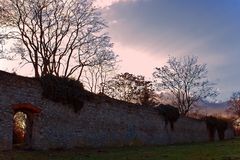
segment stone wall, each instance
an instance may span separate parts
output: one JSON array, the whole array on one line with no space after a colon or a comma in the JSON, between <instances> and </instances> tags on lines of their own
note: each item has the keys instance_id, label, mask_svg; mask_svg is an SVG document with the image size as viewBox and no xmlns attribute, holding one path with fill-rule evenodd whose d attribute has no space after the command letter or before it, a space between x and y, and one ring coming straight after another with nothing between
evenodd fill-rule
<instances>
[{"instance_id":1,"label":"stone wall","mask_svg":"<svg viewBox=\"0 0 240 160\"><path fill-rule=\"evenodd\" d=\"M114 100L111 100L104 98L97 100L84 100L84 105L80 112L76 113L72 110L60 103L53 102L42 97L42 89L38 80L19 76L0 71L0 150L12 149L13 111L12 106L19 104L31 104L41 109L41 113L35 113L34 115L32 131L32 148L37 149L69 148L76 147L102 147L113 146L138 145L155 145L179 143L197 142L208 141L208 133L205 122L184 117L181 118L175 123L173 132L170 128L170 126L166 126L165 122L155 109L130 104ZM233 138L233 130L229 129L226 133L226 138Z\"/></svg>"}]
</instances>

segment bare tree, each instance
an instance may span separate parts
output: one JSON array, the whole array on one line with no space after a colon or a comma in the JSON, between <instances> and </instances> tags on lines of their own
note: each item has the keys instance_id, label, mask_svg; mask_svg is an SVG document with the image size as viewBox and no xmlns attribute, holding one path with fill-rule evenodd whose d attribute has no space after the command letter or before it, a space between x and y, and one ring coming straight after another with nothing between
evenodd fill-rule
<instances>
[{"instance_id":1,"label":"bare tree","mask_svg":"<svg viewBox=\"0 0 240 160\"><path fill-rule=\"evenodd\" d=\"M80 71L78 75L78 81L81 77L82 73L84 69L84 67L88 67L88 71L93 70L99 68L99 73L101 73L100 75L104 72L103 70L104 66L108 66L109 68L115 66L117 62L117 57L112 50L112 48L113 44L110 42L110 38L106 35L102 35L101 37L94 38L94 40L89 43L87 43L79 50L78 57L76 63L80 65L77 65L72 68L70 74L75 69L79 67L80 69ZM92 68L94 69L89 69Z\"/></svg>"},{"instance_id":2,"label":"bare tree","mask_svg":"<svg viewBox=\"0 0 240 160\"><path fill-rule=\"evenodd\" d=\"M2 53L3 55L3 39L0 35L0 58L4 57L3 56Z\"/></svg>"},{"instance_id":3,"label":"bare tree","mask_svg":"<svg viewBox=\"0 0 240 160\"><path fill-rule=\"evenodd\" d=\"M99 61L98 64L92 67L86 67L84 71L84 76L82 76L81 80L86 88L90 91L94 93L103 93L104 95L104 89L106 85L106 82L114 75L116 70L117 70L116 63L117 63L116 60L117 57L114 55L110 55L108 54L104 56L110 56L107 58L108 57L102 58L98 58L99 60L104 59L110 59L107 61ZM115 57L110 57L113 56Z\"/></svg>"},{"instance_id":4,"label":"bare tree","mask_svg":"<svg viewBox=\"0 0 240 160\"><path fill-rule=\"evenodd\" d=\"M168 64L156 69L156 70L153 74L154 78L156 78L157 87L160 89L166 90L171 92L174 98L174 104L178 107L180 114L186 115L194 106L194 102L210 97L216 96L217 94L213 87L214 83L210 83L207 79L207 71L206 64L198 64L198 58L193 56L184 56L186 57L179 58L173 57L169 57Z\"/></svg>"},{"instance_id":5,"label":"bare tree","mask_svg":"<svg viewBox=\"0 0 240 160\"><path fill-rule=\"evenodd\" d=\"M237 116L240 117L240 92L234 92L231 97L229 101L230 107L229 106L229 111L230 111Z\"/></svg>"},{"instance_id":6,"label":"bare tree","mask_svg":"<svg viewBox=\"0 0 240 160\"><path fill-rule=\"evenodd\" d=\"M108 36L103 30L106 26L105 22L102 18L100 13L94 6L92 0L8 0L0 5L0 13L3 18L0 21L1 27L8 28L9 32L1 36L7 39L15 39L19 41L23 44L24 48L20 49L22 59L29 63L31 63L34 69L36 78L47 74L52 74L58 76L66 76L64 77L76 76L80 79L84 67L89 66L93 66L97 64L99 56L103 51L106 54L114 54L111 49L112 45Z\"/></svg>"}]
</instances>

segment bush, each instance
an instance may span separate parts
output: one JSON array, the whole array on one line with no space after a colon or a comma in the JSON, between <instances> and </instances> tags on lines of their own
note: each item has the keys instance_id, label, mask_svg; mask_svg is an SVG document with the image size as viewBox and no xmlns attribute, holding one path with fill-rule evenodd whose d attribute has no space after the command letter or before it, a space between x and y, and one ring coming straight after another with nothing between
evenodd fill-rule
<instances>
[{"instance_id":1,"label":"bush","mask_svg":"<svg viewBox=\"0 0 240 160\"><path fill-rule=\"evenodd\" d=\"M205 120L207 128L209 132L209 136L210 140L214 140L214 136L216 131L218 132L219 139L222 140L223 140L225 135L224 134L228 127L228 122L229 124L228 120L221 118L214 117L212 116L207 116L209 117L205 117Z\"/></svg>"},{"instance_id":2,"label":"bush","mask_svg":"<svg viewBox=\"0 0 240 160\"><path fill-rule=\"evenodd\" d=\"M157 108L157 109L159 113L159 114L163 116L165 120L165 125L169 124L167 123L170 122L171 130L174 130L174 121L175 123L178 119L180 115L178 110L177 108L170 105L168 105L160 104Z\"/></svg>"},{"instance_id":3,"label":"bush","mask_svg":"<svg viewBox=\"0 0 240 160\"><path fill-rule=\"evenodd\" d=\"M82 100L84 98L86 98L86 94L84 89L83 84L76 80L63 77L58 77L51 75L47 75L42 77L41 78L41 83L43 90L43 94L42 92L43 97L51 100L55 102L59 102L70 107L71 108L76 112L80 111L84 104Z\"/></svg>"}]
</instances>

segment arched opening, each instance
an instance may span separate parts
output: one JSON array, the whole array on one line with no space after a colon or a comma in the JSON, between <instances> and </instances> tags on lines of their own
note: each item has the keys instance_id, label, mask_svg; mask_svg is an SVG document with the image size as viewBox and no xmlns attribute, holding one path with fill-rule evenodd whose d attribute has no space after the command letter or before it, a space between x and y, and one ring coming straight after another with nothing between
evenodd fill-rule
<instances>
[{"instance_id":1,"label":"arched opening","mask_svg":"<svg viewBox=\"0 0 240 160\"><path fill-rule=\"evenodd\" d=\"M33 125L34 119L37 113L38 113L41 111L38 107L31 105L33 104L25 103L20 103L22 104L18 104L12 105L12 107L14 112L13 121L13 145L16 149L17 148L31 149L32 145Z\"/></svg>"},{"instance_id":2,"label":"arched opening","mask_svg":"<svg viewBox=\"0 0 240 160\"><path fill-rule=\"evenodd\" d=\"M16 147L17 144L17 146L24 145L26 136L27 134L27 125L28 117L26 113L19 111L15 113L13 119L13 143Z\"/></svg>"}]
</instances>

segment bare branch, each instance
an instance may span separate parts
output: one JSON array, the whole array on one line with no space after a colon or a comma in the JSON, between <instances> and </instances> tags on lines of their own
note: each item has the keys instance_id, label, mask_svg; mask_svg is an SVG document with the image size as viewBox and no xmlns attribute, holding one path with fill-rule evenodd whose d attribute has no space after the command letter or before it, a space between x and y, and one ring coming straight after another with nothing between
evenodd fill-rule
<instances>
[{"instance_id":1,"label":"bare branch","mask_svg":"<svg viewBox=\"0 0 240 160\"><path fill-rule=\"evenodd\" d=\"M174 103L178 108L180 113L186 115L192 108L194 103L201 99L204 99L210 97L215 97L217 94L213 87L214 83L210 83L207 79L207 71L206 64L198 64L197 61L198 61L197 57L185 56L187 57L180 58L170 57L168 61L168 65L166 65L160 68L156 68L156 71L152 74L158 81L157 85L159 89L167 90L171 92L175 98L174 99Z\"/></svg>"},{"instance_id":2,"label":"bare branch","mask_svg":"<svg viewBox=\"0 0 240 160\"><path fill-rule=\"evenodd\" d=\"M112 55L113 60L115 56L112 50L112 44L107 34L105 34L103 30L107 27L104 20L102 18L100 13L93 5L93 0L7 0L6 3L0 5L0 16L4 17L0 21L0 26L8 29L8 33L0 35L0 39L17 39L21 41L23 47L22 51L27 53L21 53L22 59L32 63L33 69L34 67L36 77L43 76L47 74L53 74L57 76L66 76L64 77L77 76L79 80L85 66L94 66L100 64L100 61L111 61L111 58L109 59L102 57L103 53L106 55ZM9 29L10 26L14 29Z\"/></svg>"}]
</instances>

